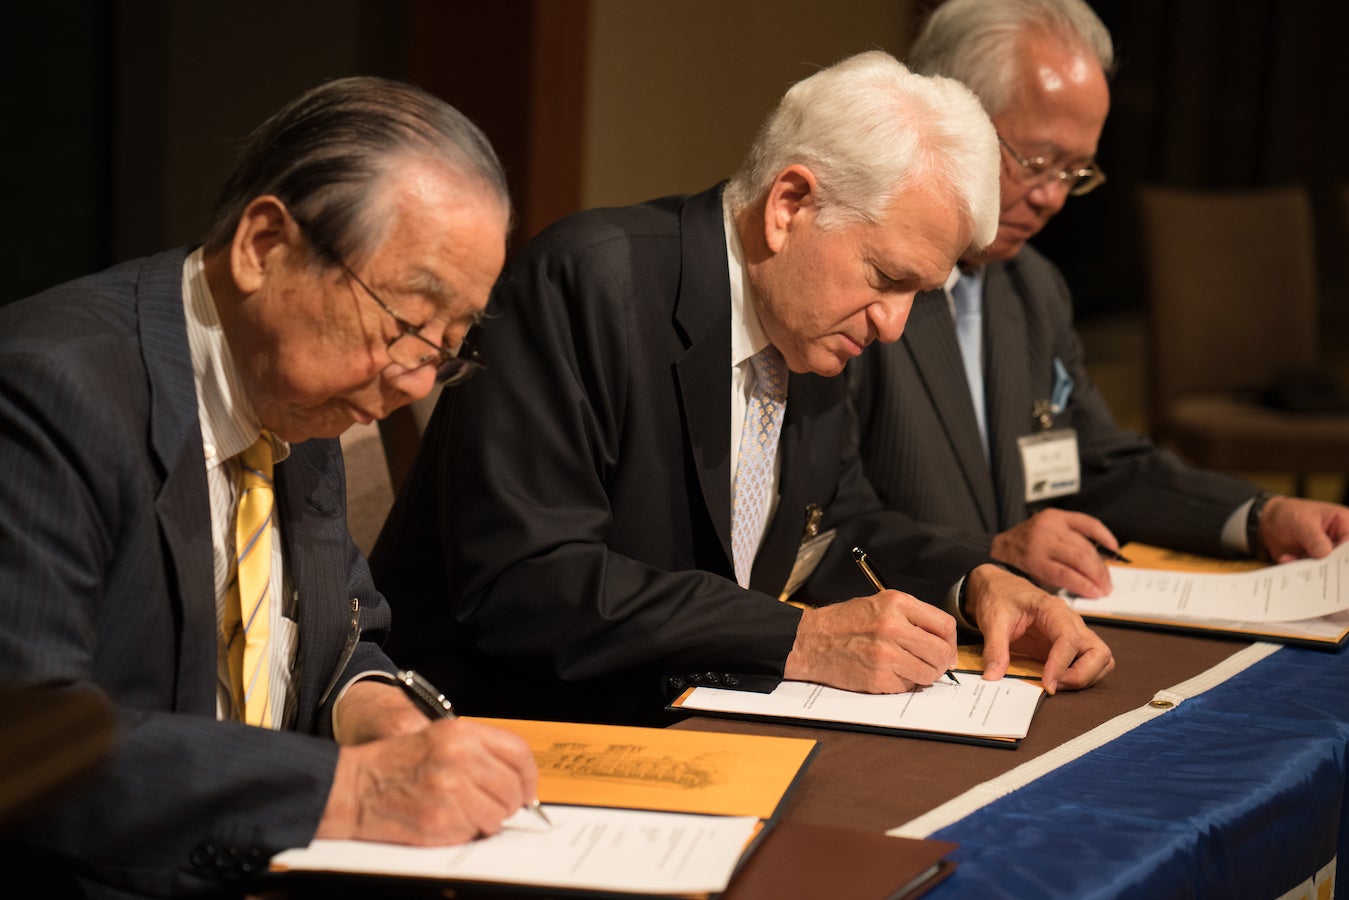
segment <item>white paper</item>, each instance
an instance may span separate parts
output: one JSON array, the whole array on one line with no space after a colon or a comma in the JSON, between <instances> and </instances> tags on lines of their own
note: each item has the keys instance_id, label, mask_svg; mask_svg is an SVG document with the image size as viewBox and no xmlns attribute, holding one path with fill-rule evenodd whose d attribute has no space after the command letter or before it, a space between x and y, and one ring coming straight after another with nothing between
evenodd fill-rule
<instances>
[{"instance_id":1,"label":"white paper","mask_svg":"<svg viewBox=\"0 0 1349 900\"><path fill-rule=\"evenodd\" d=\"M502 833L458 846L420 847L347 840L315 840L306 848L287 850L272 858L272 869L421 877L629 893L710 893L724 890L759 821L753 817L706 816L548 804L545 810L554 825L547 829L530 817L514 817Z\"/></svg>"},{"instance_id":2,"label":"white paper","mask_svg":"<svg viewBox=\"0 0 1349 900\"><path fill-rule=\"evenodd\" d=\"M1323 560L1307 559L1240 573L1195 573L1113 566L1110 571L1113 588L1110 596L1094 600L1073 597L1072 605L1081 614L1104 613L1174 617L1186 620L1222 620L1247 623L1290 622L1322 618L1349 609L1349 543L1343 544Z\"/></svg>"},{"instance_id":3,"label":"white paper","mask_svg":"<svg viewBox=\"0 0 1349 900\"><path fill-rule=\"evenodd\" d=\"M1039 684L1009 677L992 683L970 674L958 686L944 680L903 694L867 694L842 690L806 682L784 681L770 694L702 687L692 690L681 702L680 709L806 719L932 732L964 736L1017 739L1025 737L1043 691Z\"/></svg>"}]
</instances>

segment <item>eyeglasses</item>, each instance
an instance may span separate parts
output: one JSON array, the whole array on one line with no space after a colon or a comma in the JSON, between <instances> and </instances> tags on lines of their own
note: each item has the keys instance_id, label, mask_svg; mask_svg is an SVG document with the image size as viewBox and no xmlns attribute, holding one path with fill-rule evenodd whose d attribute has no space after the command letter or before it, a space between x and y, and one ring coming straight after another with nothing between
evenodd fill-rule
<instances>
[{"instance_id":1,"label":"eyeglasses","mask_svg":"<svg viewBox=\"0 0 1349 900\"><path fill-rule=\"evenodd\" d=\"M422 336L419 328L398 315L334 252L312 237L308 228L297 219L297 223L318 252L336 265L394 320L401 333L386 342L386 350L392 363L408 371L415 370L427 365L435 365L435 381L447 388L462 383L486 367L476 345L481 331L478 325L472 325L466 332L457 353Z\"/></svg>"},{"instance_id":2,"label":"eyeglasses","mask_svg":"<svg viewBox=\"0 0 1349 900\"><path fill-rule=\"evenodd\" d=\"M1026 158L1016 151L999 133L998 136L999 143L1021 167L1021 181L1029 187L1044 185L1056 180L1065 188L1070 196L1080 196L1088 193L1105 182L1106 178L1104 173L1094 161L1080 168L1069 168L1055 171L1050 168L1050 162L1044 157Z\"/></svg>"}]
</instances>

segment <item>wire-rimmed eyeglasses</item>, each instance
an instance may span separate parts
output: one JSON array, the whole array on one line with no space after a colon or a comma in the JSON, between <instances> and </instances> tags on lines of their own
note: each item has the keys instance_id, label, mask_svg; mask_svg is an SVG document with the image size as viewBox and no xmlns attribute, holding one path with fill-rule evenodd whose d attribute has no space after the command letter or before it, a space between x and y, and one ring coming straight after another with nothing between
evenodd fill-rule
<instances>
[{"instance_id":1,"label":"wire-rimmed eyeglasses","mask_svg":"<svg viewBox=\"0 0 1349 900\"><path fill-rule=\"evenodd\" d=\"M420 334L420 329L401 317L366 284L337 254L315 239L308 227L296 220L301 229L318 252L336 265L394 320L401 333L386 342L386 350L392 363L410 371L429 365L435 365L435 381L447 387L460 384L484 368L485 364L477 348L480 326L473 324L466 332L457 352L433 342Z\"/></svg>"},{"instance_id":2,"label":"wire-rimmed eyeglasses","mask_svg":"<svg viewBox=\"0 0 1349 900\"><path fill-rule=\"evenodd\" d=\"M1063 185L1069 195L1080 196L1088 193L1105 182L1105 174L1094 160L1081 167L1052 170L1050 161L1044 157L1026 158L1015 149L998 133L998 142L1021 167L1021 181L1031 187L1047 184L1055 180Z\"/></svg>"}]
</instances>

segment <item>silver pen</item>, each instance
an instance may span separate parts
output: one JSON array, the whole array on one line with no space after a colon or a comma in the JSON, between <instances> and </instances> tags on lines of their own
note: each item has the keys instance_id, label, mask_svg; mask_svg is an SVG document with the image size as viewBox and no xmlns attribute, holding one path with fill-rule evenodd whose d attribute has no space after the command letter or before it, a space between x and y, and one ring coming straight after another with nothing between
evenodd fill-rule
<instances>
[{"instance_id":1,"label":"silver pen","mask_svg":"<svg viewBox=\"0 0 1349 900\"><path fill-rule=\"evenodd\" d=\"M416 705L431 718L452 719L457 718L450 700L442 693L426 678L413 670L399 670L396 674L396 679ZM544 811L540 802L536 798L527 807L544 823L550 827L552 823Z\"/></svg>"}]
</instances>

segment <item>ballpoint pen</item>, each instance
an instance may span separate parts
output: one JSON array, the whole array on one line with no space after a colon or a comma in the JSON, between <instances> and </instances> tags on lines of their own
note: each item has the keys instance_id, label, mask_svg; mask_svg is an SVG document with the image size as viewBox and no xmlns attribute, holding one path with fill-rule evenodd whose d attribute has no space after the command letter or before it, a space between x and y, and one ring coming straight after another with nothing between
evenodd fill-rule
<instances>
[{"instance_id":1,"label":"ballpoint pen","mask_svg":"<svg viewBox=\"0 0 1349 900\"><path fill-rule=\"evenodd\" d=\"M396 680L418 707L431 718L457 719L451 702L428 679L411 669L397 671ZM540 802L536 799L527 806L542 822L551 827L552 823L544 811Z\"/></svg>"},{"instance_id":2,"label":"ballpoint pen","mask_svg":"<svg viewBox=\"0 0 1349 900\"><path fill-rule=\"evenodd\" d=\"M888 589L869 563L866 552L859 547L854 547L852 551L853 558L855 562L877 591L882 591ZM958 686L960 683L951 670L947 669L944 675Z\"/></svg>"},{"instance_id":3,"label":"ballpoint pen","mask_svg":"<svg viewBox=\"0 0 1349 900\"><path fill-rule=\"evenodd\" d=\"M1126 564L1131 564L1131 561L1122 555L1117 551L1111 549L1093 540L1092 542L1098 554L1108 559Z\"/></svg>"}]
</instances>

